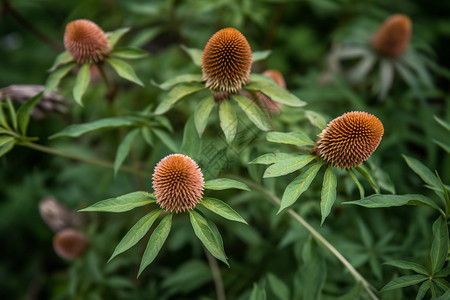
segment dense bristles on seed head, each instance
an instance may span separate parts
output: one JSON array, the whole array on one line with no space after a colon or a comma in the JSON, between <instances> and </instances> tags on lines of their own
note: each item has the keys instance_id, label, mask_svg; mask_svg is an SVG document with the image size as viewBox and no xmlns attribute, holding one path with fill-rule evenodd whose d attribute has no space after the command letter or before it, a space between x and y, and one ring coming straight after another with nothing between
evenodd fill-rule
<instances>
[{"instance_id":1,"label":"dense bristles on seed head","mask_svg":"<svg viewBox=\"0 0 450 300\"><path fill-rule=\"evenodd\" d=\"M68 51L76 62L81 64L101 61L103 57L109 54L109 45L106 34L104 32L98 25L93 22L88 20L80 19L71 22L67 24L64 36L64 42L66 50Z\"/></svg>"},{"instance_id":2,"label":"dense bristles on seed head","mask_svg":"<svg viewBox=\"0 0 450 300\"><path fill-rule=\"evenodd\" d=\"M88 240L85 235L77 230L71 228L67 228L60 231L56 233L53 239L53 246L55 251L61 258L68 259L74 259L78 257L84 253L88 246Z\"/></svg>"},{"instance_id":3,"label":"dense bristles on seed head","mask_svg":"<svg viewBox=\"0 0 450 300\"><path fill-rule=\"evenodd\" d=\"M378 30L374 35L371 42L374 49L379 52L390 57L397 57L405 52L410 42L412 31L412 24L410 19L408 16L401 14L394 14L386 19L382 24Z\"/></svg>"},{"instance_id":4,"label":"dense bristles on seed head","mask_svg":"<svg viewBox=\"0 0 450 300\"><path fill-rule=\"evenodd\" d=\"M337 167L345 169L357 166L369 158L371 154L375 151L381 140L384 130L382 123L377 117L365 112L353 111L336 118L330 122L320 135L315 147L312 152L327 162L332 164Z\"/></svg>"},{"instance_id":5,"label":"dense bristles on seed head","mask_svg":"<svg viewBox=\"0 0 450 300\"><path fill-rule=\"evenodd\" d=\"M175 211L176 213L195 208L196 204L201 200L204 188L204 181L202 173L196 162L186 155L180 154L171 154L162 159L154 168L153 181L153 187L155 196L159 205L166 210L171 212Z\"/></svg>"},{"instance_id":6,"label":"dense bristles on seed head","mask_svg":"<svg viewBox=\"0 0 450 300\"><path fill-rule=\"evenodd\" d=\"M223 92L227 92L235 94L242 88L242 86L248 83L250 79L250 72L252 61L252 54L250 46L244 35L234 28L226 28L219 31L212 36L207 43L203 51L202 58L202 66L203 80L206 81L206 87L212 90Z\"/></svg>"}]
</instances>

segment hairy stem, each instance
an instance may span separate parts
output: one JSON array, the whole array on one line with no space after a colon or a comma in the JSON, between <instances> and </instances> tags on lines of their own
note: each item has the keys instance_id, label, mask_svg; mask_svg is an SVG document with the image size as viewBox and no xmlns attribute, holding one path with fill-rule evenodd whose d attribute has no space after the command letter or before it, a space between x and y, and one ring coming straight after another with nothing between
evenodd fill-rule
<instances>
[{"instance_id":1,"label":"hairy stem","mask_svg":"<svg viewBox=\"0 0 450 300\"><path fill-rule=\"evenodd\" d=\"M293 210L291 209L286 210L290 216L307 229L314 238L331 252L349 271L356 281L361 283L363 287L369 295L373 300L378 300L378 298L372 290L376 290L350 263L347 259L316 230L304 219ZM230 175L229 178L235 179L240 181L246 184L253 189L258 191L265 195L272 203L279 207L282 201L274 194L269 191L263 187L251 181L245 179L238 176Z\"/></svg>"},{"instance_id":2,"label":"hairy stem","mask_svg":"<svg viewBox=\"0 0 450 300\"><path fill-rule=\"evenodd\" d=\"M226 300L226 297L222 279L220 270L217 261L210 253L207 249L203 247L203 249L207 258L209 266L211 270L213 276L217 299L220 300Z\"/></svg>"}]
</instances>

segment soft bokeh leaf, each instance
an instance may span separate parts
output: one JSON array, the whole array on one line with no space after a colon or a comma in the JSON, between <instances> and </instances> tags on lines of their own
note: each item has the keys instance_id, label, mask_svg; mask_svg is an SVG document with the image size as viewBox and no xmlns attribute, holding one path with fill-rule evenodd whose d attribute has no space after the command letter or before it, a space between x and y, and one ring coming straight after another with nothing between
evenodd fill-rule
<instances>
[{"instance_id":1,"label":"soft bokeh leaf","mask_svg":"<svg viewBox=\"0 0 450 300\"><path fill-rule=\"evenodd\" d=\"M126 62L121 59L111 57L106 59L106 62L110 64L120 77L121 77L137 84L141 86L144 86L143 82L138 78L132 66L130 65Z\"/></svg>"},{"instance_id":2,"label":"soft bokeh leaf","mask_svg":"<svg viewBox=\"0 0 450 300\"><path fill-rule=\"evenodd\" d=\"M317 157L313 155L304 154L306 155L300 155L286 159L271 165L266 170L263 176L265 178L276 177L288 174L298 170L302 168Z\"/></svg>"},{"instance_id":3,"label":"soft bokeh leaf","mask_svg":"<svg viewBox=\"0 0 450 300\"><path fill-rule=\"evenodd\" d=\"M278 297L279 300L291 299L290 298L290 292L288 286L279 278L270 272L267 276L269 286L274 294Z\"/></svg>"},{"instance_id":4,"label":"soft bokeh leaf","mask_svg":"<svg viewBox=\"0 0 450 300\"><path fill-rule=\"evenodd\" d=\"M227 178L216 178L218 179L214 179L206 181L204 187L205 189L214 190L237 189L245 190L250 192L250 188L245 184L236 180Z\"/></svg>"},{"instance_id":5,"label":"soft bokeh leaf","mask_svg":"<svg viewBox=\"0 0 450 300\"><path fill-rule=\"evenodd\" d=\"M252 291L250 295L249 300L266 300L267 298L265 287L262 287L255 283L254 282Z\"/></svg>"},{"instance_id":6,"label":"soft bokeh leaf","mask_svg":"<svg viewBox=\"0 0 450 300\"><path fill-rule=\"evenodd\" d=\"M394 289L401 288L408 286L417 284L422 282L428 279L428 277L423 275L410 275L406 276L402 276L395 279L391 281L387 284L381 289L381 292L383 292Z\"/></svg>"},{"instance_id":7,"label":"soft bokeh leaf","mask_svg":"<svg viewBox=\"0 0 450 300\"><path fill-rule=\"evenodd\" d=\"M111 56L120 58L129 59L138 59L146 57L150 54L149 53L141 49L133 47L120 47L122 48L117 48L112 51L111 52Z\"/></svg>"},{"instance_id":8,"label":"soft bokeh leaf","mask_svg":"<svg viewBox=\"0 0 450 300\"><path fill-rule=\"evenodd\" d=\"M315 241L310 237L303 247L302 256L304 264L301 269L304 286L303 293L303 300L312 300L319 299L327 276L325 261L319 250L319 249Z\"/></svg>"},{"instance_id":9,"label":"soft bokeh leaf","mask_svg":"<svg viewBox=\"0 0 450 300\"><path fill-rule=\"evenodd\" d=\"M14 146L16 141L15 140L14 138L12 139L7 138L7 141L1 146L0 147L0 157L4 156L6 154L13 149Z\"/></svg>"},{"instance_id":10,"label":"soft bokeh leaf","mask_svg":"<svg viewBox=\"0 0 450 300\"><path fill-rule=\"evenodd\" d=\"M237 120L236 113L233 107L230 102L231 101L225 100L220 103L219 108L219 114L220 124L221 128L225 135L228 144L231 144L235 138L237 130Z\"/></svg>"},{"instance_id":11,"label":"soft bokeh leaf","mask_svg":"<svg viewBox=\"0 0 450 300\"><path fill-rule=\"evenodd\" d=\"M31 114L36 105L40 101L43 94L42 92L41 92L31 98L21 105L17 112L17 118L20 130L23 135L26 135L27 130Z\"/></svg>"},{"instance_id":12,"label":"soft bokeh leaf","mask_svg":"<svg viewBox=\"0 0 450 300\"><path fill-rule=\"evenodd\" d=\"M252 52L252 61L253 63L257 61L263 60L269 57L272 51L270 50L265 50L261 51L256 51Z\"/></svg>"},{"instance_id":13,"label":"soft bokeh leaf","mask_svg":"<svg viewBox=\"0 0 450 300\"><path fill-rule=\"evenodd\" d=\"M117 151L114 163L114 174L116 175L122 164L128 155L131 149L132 144L139 130L138 127L130 132L124 137L117 150Z\"/></svg>"},{"instance_id":14,"label":"soft bokeh leaf","mask_svg":"<svg viewBox=\"0 0 450 300\"><path fill-rule=\"evenodd\" d=\"M295 145L300 147L307 146L312 146L315 144L314 143L305 133L300 131L295 131L297 132L291 132L287 133L283 132L271 132L267 133L266 139L271 142L277 143L290 144Z\"/></svg>"},{"instance_id":15,"label":"soft bokeh leaf","mask_svg":"<svg viewBox=\"0 0 450 300\"><path fill-rule=\"evenodd\" d=\"M154 113L157 115L163 114L166 112L174 105L185 97L189 95L199 91L205 88L204 84L194 83L189 84L181 84L176 86L172 89L170 91L167 95L157 107Z\"/></svg>"},{"instance_id":16,"label":"soft bokeh leaf","mask_svg":"<svg viewBox=\"0 0 450 300\"><path fill-rule=\"evenodd\" d=\"M61 53L56 57L52 66L48 71L51 72L55 71L59 66L66 64L72 61L73 59L69 52L67 51L65 51Z\"/></svg>"},{"instance_id":17,"label":"soft bokeh leaf","mask_svg":"<svg viewBox=\"0 0 450 300\"><path fill-rule=\"evenodd\" d=\"M44 94L47 94L54 90L58 85L60 81L63 77L67 75L68 72L75 68L77 64L75 63L71 63L66 65L65 65L58 69L52 72L47 79L45 86Z\"/></svg>"},{"instance_id":18,"label":"soft bokeh leaf","mask_svg":"<svg viewBox=\"0 0 450 300\"><path fill-rule=\"evenodd\" d=\"M86 208L79 210L81 212L91 211L106 212L123 212L128 211L141 206L156 202L154 195L147 192L141 191L137 191L120 196L115 198L111 198L100 201Z\"/></svg>"},{"instance_id":19,"label":"soft bokeh leaf","mask_svg":"<svg viewBox=\"0 0 450 300\"><path fill-rule=\"evenodd\" d=\"M265 80L253 81L257 77L252 77L252 81L244 87L245 89L262 92L264 94L274 101L290 106L297 107L301 107L307 104L301 100L297 97L285 89L281 87L274 82Z\"/></svg>"},{"instance_id":20,"label":"soft bokeh leaf","mask_svg":"<svg viewBox=\"0 0 450 300\"><path fill-rule=\"evenodd\" d=\"M179 46L190 56L193 62L196 66L201 67L202 65L202 55L203 51L201 49L189 48L183 45Z\"/></svg>"},{"instance_id":21,"label":"soft bokeh leaf","mask_svg":"<svg viewBox=\"0 0 450 300\"><path fill-rule=\"evenodd\" d=\"M434 238L430 254L431 268L432 274L439 272L442 268L446 260L448 254L449 234L448 230L447 221L441 216L434 222L433 227L433 234Z\"/></svg>"},{"instance_id":22,"label":"soft bokeh leaf","mask_svg":"<svg viewBox=\"0 0 450 300\"><path fill-rule=\"evenodd\" d=\"M336 199L337 178L333 168L330 164L325 172L322 189L321 194L321 199L320 203L322 220L321 218L321 226L329 214L334 203Z\"/></svg>"},{"instance_id":23,"label":"soft bokeh leaf","mask_svg":"<svg viewBox=\"0 0 450 300\"><path fill-rule=\"evenodd\" d=\"M384 263L384 264L396 267L397 268L405 269L408 270L412 270L416 272L417 273L428 276L429 275L431 275L429 273L424 266L421 265L414 262L402 260L393 260L395 261L391 261Z\"/></svg>"},{"instance_id":24,"label":"soft bokeh leaf","mask_svg":"<svg viewBox=\"0 0 450 300\"><path fill-rule=\"evenodd\" d=\"M198 134L201 137L205 129L208 122L208 118L213 108L215 107L216 103L211 95L206 98L202 99L198 105L197 106L194 114L195 124Z\"/></svg>"},{"instance_id":25,"label":"soft bokeh leaf","mask_svg":"<svg viewBox=\"0 0 450 300\"><path fill-rule=\"evenodd\" d=\"M82 97L84 94L89 84L90 80L90 65L86 63L81 66L78 72L73 90L73 95L76 102L81 106L83 106L82 101Z\"/></svg>"},{"instance_id":26,"label":"soft bokeh leaf","mask_svg":"<svg viewBox=\"0 0 450 300\"><path fill-rule=\"evenodd\" d=\"M205 197L200 201L200 205L201 204L209 210L226 219L239 222L246 224L248 224L238 213L227 204L221 200L209 197Z\"/></svg>"},{"instance_id":27,"label":"soft bokeh leaf","mask_svg":"<svg viewBox=\"0 0 450 300\"><path fill-rule=\"evenodd\" d=\"M131 29L129 28L120 28L111 32L107 32L105 33L108 39L109 45L109 46L112 50L121 37Z\"/></svg>"},{"instance_id":28,"label":"soft bokeh leaf","mask_svg":"<svg viewBox=\"0 0 450 300\"><path fill-rule=\"evenodd\" d=\"M310 110L306 110L305 113L305 115L308 119L312 125L322 130L326 128L327 122L324 117L320 114L314 111Z\"/></svg>"},{"instance_id":29,"label":"soft bokeh leaf","mask_svg":"<svg viewBox=\"0 0 450 300\"><path fill-rule=\"evenodd\" d=\"M249 162L249 164L261 164L266 165L275 163L291 158L298 156L298 154L294 153L286 153L274 152L276 153L272 153L264 154L260 156Z\"/></svg>"},{"instance_id":30,"label":"soft bokeh leaf","mask_svg":"<svg viewBox=\"0 0 450 300\"><path fill-rule=\"evenodd\" d=\"M260 129L264 131L268 131L272 129L272 128L267 118L267 117L257 105L252 101L246 97L239 95L233 95L233 99L237 102L239 106L245 113L252 122Z\"/></svg>"},{"instance_id":31,"label":"soft bokeh leaf","mask_svg":"<svg viewBox=\"0 0 450 300\"><path fill-rule=\"evenodd\" d=\"M6 100L6 104L8 111L10 121L13 129L16 131L18 130L18 125L17 114L13 104L10 98L8 97Z\"/></svg>"},{"instance_id":32,"label":"soft bokeh leaf","mask_svg":"<svg viewBox=\"0 0 450 300\"><path fill-rule=\"evenodd\" d=\"M155 128L151 131L159 138L159 140L163 142L163 144L167 146L172 152L176 152L178 151L178 147L171 136L165 131L160 129Z\"/></svg>"},{"instance_id":33,"label":"soft bokeh leaf","mask_svg":"<svg viewBox=\"0 0 450 300\"><path fill-rule=\"evenodd\" d=\"M182 83L198 82L198 83L202 82L202 76L199 74L183 74L171 78L168 80L160 84L157 83L152 80L151 82L156 86L164 90L169 90L173 88L175 86Z\"/></svg>"},{"instance_id":34,"label":"soft bokeh leaf","mask_svg":"<svg viewBox=\"0 0 450 300\"><path fill-rule=\"evenodd\" d=\"M200 138L197 133L194 122L194 118L195 117L191 116L186 123L184 128L182 146L181 144L180 152L190 157L196 161L200 153L202 144Z\"/></svg>"}]
</instances>

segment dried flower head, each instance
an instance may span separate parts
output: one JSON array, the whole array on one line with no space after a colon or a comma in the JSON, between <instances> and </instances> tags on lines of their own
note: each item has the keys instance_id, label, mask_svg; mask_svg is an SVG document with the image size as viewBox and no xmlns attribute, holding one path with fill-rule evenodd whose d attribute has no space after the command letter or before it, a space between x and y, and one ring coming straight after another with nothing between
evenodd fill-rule
<instances>
[{"instance_id":1,"label":"dried flower head","mask_svg":"<svg viewBox=\"0 0 450 300\"><path fill-rule=\"evenodd\" d=\"M320 135L315 147L312 152L326 161L340 168L345 169L357 166L369 158L371 154L375 151L381 140L384 130L382 123L377 117L365 112L354 111L346 113L330 122Z\"/></svg>"},{"instance_id":2,"label":"dried flower head","mask_svg":"<svg viewBox=\"0 0 450 300\"><path fill-rule=\"evenodd\" d=\"M84 253L88 246L88 240L86 236L82 233L76 230L71 228L67 228L60 231L54 236L53 241L53 246L55 251L61 258L68 259L74 259L78 257Z\"/></svg>"},{"instance_id":3,"label":"dried flower head","mask_svg":"<svg viewBox=\"0 0 450 300\"><path fill-rule=\"evenodd\" d=\"M184 211L195 208L196 204L201 200L204 188L204 180L201 170L194 160L187 156L182 154L171 154L160 160L154 169L153 180L153 187L155 196L159 205L167 211L173 211L177 212Z\"/></svg>"},{"instance_id":4,"label":"dried flower head","mask_svg":"<svg viewBox=\"0 0 450 300\"><path fill-rule=\"evenodd\" d=\"M244 35L234 28L226 28L219 31L212 36L207 43L204 49L202 57L202 66L203 80L206 81L206 86L212 90L223 92L236 93L250 80L250 72L252 61L252 54L250 46Z\"/></svg>"},{"instance_id":5,"label":"dried flower head","mask_svg":"<svg viewBox=\"0 0 450 300\"><path fill-rule=\"evenodd\" d=\"M390 57L397 57L405 52L409 44L411 38L412 30L412 24L410 19L408 16L401 14L394 14L386 19L372 38L372 47L377 51L381 53Z\"/></svg>"},{"instance_id":6,"label":"dried flower head","mask_svg":"<svg viewBox=\"0 0 450 300\"><path fill-rule=\"evenodd\" d=\"M76 62L81 64L101 61L109 52L109 45L106 34L104 32L98 25L91 21L82 19L71 22L67 24L64 37L64 42L66 50L68 51Z\"/></svg>"}]
</instances>

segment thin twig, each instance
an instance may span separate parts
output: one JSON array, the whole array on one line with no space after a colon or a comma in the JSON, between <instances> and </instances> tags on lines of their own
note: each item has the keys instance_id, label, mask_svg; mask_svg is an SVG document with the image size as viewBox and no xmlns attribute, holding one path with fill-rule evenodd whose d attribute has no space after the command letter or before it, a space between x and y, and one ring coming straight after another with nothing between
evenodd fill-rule
<instances>
[{"instance_id":1,"label":"thin twig","mask_svg":"<svg viewBox=\"0 0 450 300\"><path fill-rule=\"evenodd\" d=\"M209 266L211 270L213 277L216 291L216 295L218 300L226 300L226 297L223 283L220 270L216 259L212 256L208 250L203 247L203 249L207 258Z\"/></svg>"},{"instance_id":2,"label":"thin twig","mask_svg":"<svg viewBox=\"0 0 450 300\"><path fill-rule=\"evenodd\" d=\"M361 283L363 287L371 298L371 299L376 300L380 299L372 292L376 290L350 263L336 248L332 245L317 231L305 220L292 209L288 209L287 211L291 217L292 217L299 223L304 226L317 241L321 243L343 264L349 271L356 281ZM253 189L257 190L266 196L274 204L279 207L282 201L274 194L267 190L263 187L255 183L245 179L238 176L230 175L229 178L235 179L240 181L246 184Z\"/></svg>"}]
</instances>

